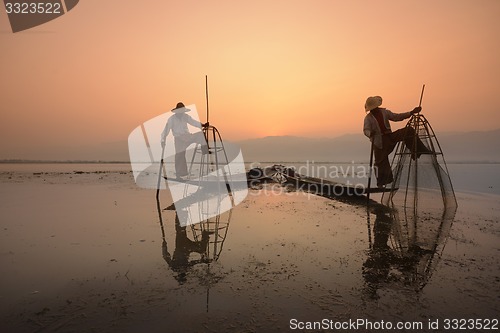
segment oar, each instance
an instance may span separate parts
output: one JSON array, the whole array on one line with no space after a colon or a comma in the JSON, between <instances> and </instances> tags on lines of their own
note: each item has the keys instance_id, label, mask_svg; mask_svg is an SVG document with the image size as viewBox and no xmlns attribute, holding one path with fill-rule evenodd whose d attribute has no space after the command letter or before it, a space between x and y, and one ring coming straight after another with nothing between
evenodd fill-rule
<instances>
[{"instance_id":1,"label":"oar","mask_svg":"<svg viewBox=\"0 0 500 333\"><path fill-rule=\"evenodd\" d=\"M373 157L374 145L372 141L371 145L370 156L369 176L368 180L367 193L367 227L369 239L369 248L371 249L372 245L371 234L370 211L370 199L372 170L373 162Z\"/></svg>"},{"instance_id":2,"label":"oar","mask_svg":"<svg viewBox=\"0 0 500 333\"><path fill-rule=\"evenodd\" d=\"M162 148L161 158L160 163L158 179L157 185L156 198L158 201L159 196L161 181L162 170L164 159L164 155L165 145L163 145Z\"/></svg>"},{"instance_id":3,"label":"oar","mask_svg":"<svg viewBox=\"0 0 500 333\"><path fill-rule=\"evenodd\" d=\"M209 100L208 83L208 75L205 75L206 97L206 120L207 126L209 123Z\"/></svg>"},{"instance_id":4,"label":"oar","mask_svg":"<svg viewBox=\"0 0 500 333\"><path fill-rule=\"evenodd\" d=\"M374 146L373 141L371 144L369 168L369 174L367 190L367 207L369 204L370 197L371 181L372 176L373 160Z\"/></svg>"}]
</instances>

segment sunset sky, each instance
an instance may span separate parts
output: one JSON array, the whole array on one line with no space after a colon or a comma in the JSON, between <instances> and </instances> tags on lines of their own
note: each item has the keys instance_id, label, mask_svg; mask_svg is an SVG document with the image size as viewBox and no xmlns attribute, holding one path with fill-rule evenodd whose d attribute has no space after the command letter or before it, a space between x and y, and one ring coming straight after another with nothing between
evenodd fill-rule
<instances>
[{"instance_id":1,"label":"sunset sky","mask_svg":"<svg viewBox=\"0 0 500 333\"><path fill-rule=\"evenodd\" d=\"M35 148L39 153L59 147L125 141L132 130L143 122L173 108L178 101L197 105L201 120L205 120L205 75L209 76L211 123L218 128L226 139L237 140L275 135L291 135L311 137L333 137L348 133L360 133L364 115L364 100L371 95L382 95L384 106L396 112L409 111L418 104L422 84L426 84L422 110L437 132L488 130L500 128L500 0L340 1L329 0L167 1L82 0L75 8L62 17L24 32L12 33L5 10L0 12L0 158L28 158Z\"/></svg>"}]
</instances>

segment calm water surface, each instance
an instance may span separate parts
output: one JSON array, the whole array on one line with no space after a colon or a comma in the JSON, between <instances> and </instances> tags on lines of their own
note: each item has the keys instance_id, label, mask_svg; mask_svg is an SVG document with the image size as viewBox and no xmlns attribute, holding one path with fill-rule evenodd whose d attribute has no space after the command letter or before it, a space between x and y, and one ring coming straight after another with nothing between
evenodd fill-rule
<instances>
[{"instance_id":1,"label":"calm water surface","mask_svg":"<svg viewBox=\"0 0 500 333\"><path fill-rule=\"evenodd\" d=\"M473 195L458 193L459 208L456 214L427 214L416 219L403 210L395 211L373 204L368 215L363 200L332 200L296 192L285 192L274 186L266 186L251 190L245 201L215 222L183 228L176 225L175 210L164 210L172 203L167 191L162 191L158 205L151 190L137 189L127 164L1 164L0 243L0 310L2 331L103 331L132 332L139 330L187 332L212 331L230 332L235 331L287 331L292 317L305 322L329 318L338 321L361 318L390 321L412 320L424 323L431 318L492 318L499 312L498 264L499 216L497 196L486 194L497 185L486 180L498 171L498 165L449 165L453 178L471 175L473 170L485 181L454 182L456 190L483 192Z\"/></svg>"}]
</instances>

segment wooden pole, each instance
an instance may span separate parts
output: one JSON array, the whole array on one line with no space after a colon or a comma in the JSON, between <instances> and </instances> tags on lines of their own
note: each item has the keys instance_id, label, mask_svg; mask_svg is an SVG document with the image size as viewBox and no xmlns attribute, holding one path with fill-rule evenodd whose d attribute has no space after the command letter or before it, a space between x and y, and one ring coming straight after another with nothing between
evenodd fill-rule
<instances>
[{"instance_id":1,"label":"wooden pole","mask_svg":"<svg viewBox=\"0 0 500 333\"><path fill-rule=\"evenodd\" d=\"M157 186L156 197L157 201L159 199L159 195L160 191L161 183L162 169L164 161L164 158L165 144L162 148L161 158L160 163L158 179Z\"/></svg>"},{"instance_id":2,"label":"wooden pole","mask_svg":"<svg viewBox=\"0 0 500 333\"><path fill-rule=\"evenodd\" d=\"M369 241L369 249L373 248L372 247L371 232L370 209L370 199L371 179L372 175L373 157L373 155L374 145L372 141L371 145L370 156L369 176L368 180L367 193L367 225Z\"/></svg>"},{"instance_id":3,"label":"wooden pole","mask_svg":"<svg viewBox=\"0 0 500 333\"><path fill-rule=\"evenodd\" d=\"M423 85L420 97L419 106L420 107L422 103L423 96L425 87L425 84L423 84Z\"/></svg>"},{"instance_id":4,"label":"wooden pole","mask_svg":"<svg viewBox=\"0 0 500 333\"><path fill-rule=\"evenodd\" d=\"M206 123L209 124L209 102L208 85L208 77L209 76L205 75L206 94Z\"/></svg>"},{"instance_id":5,"label":"wooden pole","mask_svg":"<svg viewBox=\"0 0 500 333\"><path fill-rule=\"evenodd\" d=\"M372 174L373 162L373 158L374 146L373 141L371 144L369 168L369 173L367 191L367 207L369 204L370 196L371 182Z\"/></svg>"},{"instance_id":6,"label":"wooden pole","mask_svg":"<svg viewBox=\"0 0 500 333\"><path fill-rule=\"evenodd\" d=\"M414 128L415 132L415 134L413 142L414 152L411 154L415 154L414 181L414 200L413 204L414 214L415 217L417 213L418 197L418 158L417 145L418 137L420 130L420 124L421 120L419 115L418 113L415 119L414 126L417 128ZM420 107L422 102L425 86L425 84L423 84L421 93L420 97L419 106ZM415 225L415 233L416 231L416 223Z\"/></svg>"}]
</instances>

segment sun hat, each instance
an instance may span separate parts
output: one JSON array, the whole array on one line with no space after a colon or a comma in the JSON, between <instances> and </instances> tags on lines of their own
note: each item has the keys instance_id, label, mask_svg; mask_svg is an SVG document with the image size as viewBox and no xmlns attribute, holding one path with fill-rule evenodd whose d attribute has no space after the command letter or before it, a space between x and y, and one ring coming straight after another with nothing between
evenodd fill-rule
<instances>
[{"instance_id":1,"label":"sun hat","mask_svg":"<svg viewBox=\"0 0 500 333\"><path fill-rule=\"evenodd\" d=\"M178 113L187 112L191 111L190 109L186 108L184 104L181 102L179 102L174 109L171 110L171 112Z\"/></svg>"},{"instance_id":2,"label":"sun hat","mask_svg":"<svg viewBox=\"0 0 500 333\"><path fill-rule=\"evenodd\" d=\"M367 98L365 105L365 111L370 111L382 105L382 97L378 96L371 96Z\"/></svg>"}]
</instances>

